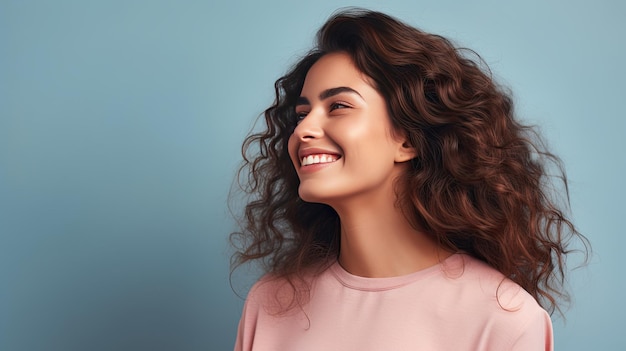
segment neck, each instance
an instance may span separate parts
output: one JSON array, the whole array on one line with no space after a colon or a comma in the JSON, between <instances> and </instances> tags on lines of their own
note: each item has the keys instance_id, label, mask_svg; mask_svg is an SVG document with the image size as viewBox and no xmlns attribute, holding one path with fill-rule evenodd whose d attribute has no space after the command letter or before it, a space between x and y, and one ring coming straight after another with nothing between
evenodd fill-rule
<instances>
[{"instance_id":1,"label":"neck","mask_svg":"<svg viewBox=\"0 0 626 351\"><path fill-rule=\"evenodd\" d=\"M430 238L421 231L413 227L396 204L395 196L389 196L393 191L374 198L362 199L334 209L338 212L341 222L341 241L339 261L343 268L352 274L365 277L387 277L403 275L418 271L436 264L450 255L442 249Z\"/></svg>"}]
</instances>

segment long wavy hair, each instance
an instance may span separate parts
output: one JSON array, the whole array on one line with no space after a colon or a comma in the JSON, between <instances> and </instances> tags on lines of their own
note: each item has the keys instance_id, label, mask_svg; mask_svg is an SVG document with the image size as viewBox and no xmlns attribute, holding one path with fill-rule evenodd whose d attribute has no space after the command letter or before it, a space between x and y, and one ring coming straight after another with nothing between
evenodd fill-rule
<instances>
[{"instance_id":1,"label":"long wavy hair","mask_svg":"<svg viewBox=\"0 0 626 351\"><path fill-rule=\"evenodd\" d=\"M299 180L288 153L287 144L297 122L295 107L309 69L323 55L335 52L347 52L358 69L372 79L378 92L385 98L392 125L406 135L418 154L396 185L402 209L410 222L448 250L467 253L487 263L524 288L550 313L568 296L563 286L566 271L565 258L569 252L570 239L579 238L587 250L587 242L566 216L563 207L568 205L567 182L560 159L548 151L534 129L521 123L514 116L512 100L507 91L496 84L481 58L470 50L457 48L446 38L421 31L385 14L364 10L352 9L335 14L319 30L315 47L275 83L275 101L264 113L266 129L248 136L242 146L243 162L238 175L239 185L249 197L241 223L241 231L231 234L231 241L237 250L232 261L233 269L249 261L261 262L266 272L287 281L293 289L292 305L307 303L308 289L299 284L312 269L322 270L339 254L340 218L329 205L304 202L298 195ZM565 202L559 200L556 184L562 184Z\"/></svg>"}]
</instances>

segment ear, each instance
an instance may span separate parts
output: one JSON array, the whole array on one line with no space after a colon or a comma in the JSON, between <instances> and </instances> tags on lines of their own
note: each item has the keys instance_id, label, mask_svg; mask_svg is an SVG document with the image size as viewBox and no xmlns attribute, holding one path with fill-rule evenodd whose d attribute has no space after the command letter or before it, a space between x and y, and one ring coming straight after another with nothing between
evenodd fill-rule
<instances>
[{"instance_id":1,"label":"ear","mask_svg":"<svg viewBox=\"0 0 626 351\"><path fill-rule=\"evenodd\" d=\"M397 163L403 163L415 158L417 155L417 151L405 138L398 143L398 146L394 160Z\"/></svg>"}]
</instances>

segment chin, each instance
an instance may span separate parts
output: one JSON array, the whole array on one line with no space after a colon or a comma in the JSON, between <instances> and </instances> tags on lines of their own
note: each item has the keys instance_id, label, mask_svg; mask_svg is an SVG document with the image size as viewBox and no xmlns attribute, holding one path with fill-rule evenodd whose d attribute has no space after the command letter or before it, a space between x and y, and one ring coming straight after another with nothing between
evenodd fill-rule
<instances>
[{"instance_id":1,"label":"chin","mask_svg":"<svg viewBox=\"0 0 626 351\"><path fill-rule=\"evenodd\" d=\"M321 203L328 204L330 199L334 196L328 192L318 188L312 189L309 187L301 185L298 192L301 199L306 202L317 203Z\"/></svg>"},{"instance_id":2,"label":"chin","mask_svg":"<svg viewBox=\"0 0 626 351\"><path fill-rule=\"evenodd\" d=\"M318 194L307 191L299 190L299 196L302 200L306 202L319 203L324 203L323 199L324 197Z\"/></svg>"}]
</instances>

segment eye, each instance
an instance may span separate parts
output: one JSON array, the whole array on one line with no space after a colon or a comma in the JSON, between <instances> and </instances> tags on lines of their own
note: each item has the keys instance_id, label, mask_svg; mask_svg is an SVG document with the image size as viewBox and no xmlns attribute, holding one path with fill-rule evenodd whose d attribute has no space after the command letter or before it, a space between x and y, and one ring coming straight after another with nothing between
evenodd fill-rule
<instances>
[{"instance_id":1,"label":"eye","mask_svg":"<svg viewBox=\"0 0 626 351\"><path fill-rule=\"evenodd\" d=\"M330 105L330 111L333 111L339 109L350 108L350 106L344 103L340 102L335 102Z\"/></svg>"},{"instance_id":2,"label":"eye","mask_svg":"<svg viewBox=\"0 0 626 351\"><path fill-rule=\"evenodd\" d=\"M304 111L299 111L301 112L296 111L295 116L295 120L296 124L298 124L307 116L308 112Z\"/></svg>"}]
</instances>

